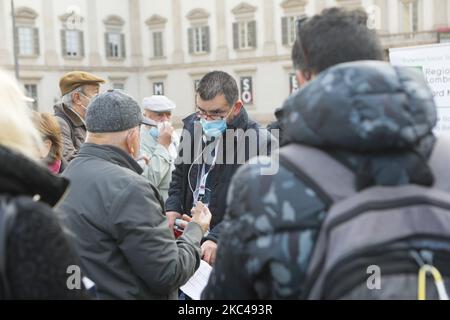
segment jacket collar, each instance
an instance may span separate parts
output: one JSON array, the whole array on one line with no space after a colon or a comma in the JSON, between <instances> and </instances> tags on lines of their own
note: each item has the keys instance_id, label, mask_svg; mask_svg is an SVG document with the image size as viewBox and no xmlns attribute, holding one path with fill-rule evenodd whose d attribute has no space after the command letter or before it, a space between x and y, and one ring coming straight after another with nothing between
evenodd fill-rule
<instances>
[{"instance_id":1,"label":"jacket collar","mask_svg":"<svg viewBox=\"0 0 450 320\"><path fill-rule=\"evenodd\" d=\"M0 162L3 164L0 167L0 194L8 194L12 196L19 196L23 195L33 197L39 194L40 200L54 207L64 194L69 184L68 180L64 178L55 176L49 172L45 166L7 148L0 146Z\"/></svg>"},{"instance_id":2,"label":"jacket collar","mask_svg":"<svg viewBox=\"0 0 450 320\"><path fill-rule=\"evenodd\" d=\"M78 157L88 156L91 157L91 156L99 158L109 162L131 170L135 172L140 175L142 174L143 170L137 162L129 155L124 151L119 148L109 145L100 145L88 143L84 143L80 149Z\"/></svg>"},{"instance_id":3,"label":"jacket collar","mask_svg":"<svg viewBox=\"0 0 450 320\"><path fill-rule=\"evenodd\" d=\"M77 113L67 106L65 104L61 103L54 106L55 113L64 113L70 120L75 127L85 127L85 122Z\"/></svg>"}]
</instances>

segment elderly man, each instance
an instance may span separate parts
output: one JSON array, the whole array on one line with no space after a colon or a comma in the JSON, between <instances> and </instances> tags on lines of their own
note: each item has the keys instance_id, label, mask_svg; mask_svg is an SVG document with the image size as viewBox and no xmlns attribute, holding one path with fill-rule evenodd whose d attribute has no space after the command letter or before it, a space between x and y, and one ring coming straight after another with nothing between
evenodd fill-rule
<instances>
[{"instance_id":1,"label":"elderly man","mask_svg":"<svg viewBox=\"0 0 450 320\"><path fill-rule=\"evenodd\" d=\"M176 299L179 287L185 284L199 266L201 250L200 241L208 229L212 214L201 204L193 210L193 218L182 236L176 242L168 227L168 223L164 214L164 203L157 190L142 175L142 169L135 160L139 156L140 134L140 124L147 124L136 101L121 91L111 90L96 97L91 103L86 115L87 142L82 146L78 155L69 165L63 175L71 180L71 187L60 207L66 225L71 230L82 265L88 277L96 283L99 299Z\"/></svg>"},{"instance_id":2,"label":"elderly man","mask_svg":"<svg viewBox=\"0 0 450 320\"><path fill-rule=\"evenodd\" d=\"M165 96L152 96L143 100L144 116L151 125L142 127L141 136L141 154L145 157L149 159L148 163L144 167L144 171L143 176L147 178L159 191L164 201L168 199L168 192L170 185L172 176L172 172L175 168L174 163L177 156L177 150L179 141L170 122L171 120L172 112L177 106Z\"/></svg>"},{"instance_id":3,"label":"elderly man","mask_svg":"<svg viewBox=\"0 0 450 320\"><path fill-rule=\"evenodd\" d=\"M86 136L85 116L87 107L91 99L99 93L100 85L106 81L96 76L86 72L74 71L63 76L60 81L60 88L62 96L62 102L54 106L55 115L60 125L63 139L63 157L65 161L69 162L75 157L85 140Z\"/></svg>"}]
</instances>

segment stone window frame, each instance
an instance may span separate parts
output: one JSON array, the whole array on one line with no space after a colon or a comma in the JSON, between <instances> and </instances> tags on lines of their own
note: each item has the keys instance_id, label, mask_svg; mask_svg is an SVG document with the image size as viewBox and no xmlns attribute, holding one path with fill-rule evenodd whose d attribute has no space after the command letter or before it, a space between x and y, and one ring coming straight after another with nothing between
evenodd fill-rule
<instances>
[{"instance_id":1,"label":"stone window frame","mask_svg":"<svg viewBox=\"0 0 450 320\"><path fill-rule=\"evenodd\" d=\"M62 24L62 28L60 32L61 49L61 53L64 59L71 60L80 60L84 59L86 55L85 48L85 41L84 32L82 26L83 26L84 18L76 12L67 13L58 17ZM67 32L78 32L78 55L74 56L69 54L67 50Z\"/></svg>"},{"instance_id":2,"label":"stone window frame","mask_svg":"<svg viewBox=\"0 0 450 320\"><path fill-rule=\"evenodd\" d=\"M106 59L110 60L121 61L125 60L127 57L127 50L125 33L123 32L125 23L124 19L117 15L109 15L103 21L105 28L104 39L105 55ZM113 53L110 48L110 34L119 35L120 42L118 46L118 56L113 55Z\"/></svg>"},{"instance_id":3,"label":"stone window frame","mask_svg":"<svg viewBox=\"0 0 450 320\"><path fill-rule=\"evenodd\" d=\"M283 10L283 15L281 18L281 33L282 45L286 47L291 48L295 41L293 42L289 39L291 35L289 32L289 26L290 28L288 19L294 18L296 20L304 16L306 12L305 9L308 2L307 0L284 0L280 5ZM296 37L296 27L294 21L294 32Z\"/></svg>"},{"instance_id":4,"label":"stone window frame","mask_svg":"<svg viewBox=\"0 0 450 320\"><path fill-rule=\"evenodd\" d=\"M36 97L29 96L28 92L26 91L26 97L35 99L35 101L27 101L28 106L29 106L32 110L39 111L39 106L40 100L43 96L43 93L41 91L42 87L41 86L42 76L41 76L37 74L30 74L25 72L24 74L20 76L20 82L27 91L26 85L27 86L35 86L36 88Z\"/></svg>"},{"instance_id":5,"label":"stone window frame","mask_svg":"<svg viewBox=\"0 0 450 320\"><path fill-rule=\"evenodd\" d=\"M117 89L125 91L127 87L126 85L127 79L128 81L128 76L114 75L113 76L109 76L109 78L108 78L111 85L111 89ZM123 89L114 87L117 84L121 85Z\"/></svg>"},{"instance_id":6,"label":"stone window frame","mask_svg":"<svg viewBox=\"0 0 450 320\"><path fill-rule=\"evenodd\" d=\"M188 29L188 51L190 55L198 56L199 55L207 55L211 53L211 34L210 30L209 21L210 13L201 8L197 8L190 11L186 16L191 26ZM201 47L202 50L197 50L198 46L196 46L196 40L200 40ZM200 39L195 38L200 37Z\"/></svg>"},{"instance_id":7,"label":"stone window frame","mask_svg":"<svg viewBox=\"0 0 450 320\"><path fill-rule=\"evenodd\" d=\"M15 9L14 13L16 21L16 30L14 31L15 43L17 47L17 51L20 58L38 58L40 55L40 32L38 27L36 27L36 21L38 17L38 13L33 9L28 7L23 6ZM32 44L33 52L32 54L20 54L20 42L19 29L21 28L26 28L31 29L33 42Z\"/></svg>"},{"instance_id":8,"label":"stone window frame","mask_svg":"<svg viewBox=\"0 0 450 320\"><path fill-rule=\"evenodd\" d=\"M419 32L422 28L423 14L423 10L420 10L422 6L423 2L424 1L418 0L399 0L398 3L399 10L398 15L399 27L400 33L414 33ZM411 23L409 31L404 29L403 21L404 5L413 5L413 4L417 5L417 30L414 30L414 21L412 20L408 21ZM414 12L411 12L412 16L409 17L414 20ZM412 7L410 7L410 9L415 9Z\"/></svg>"},{"instance_id":9,"label":"stone window frame","mask_svg":"<svg viewBox=\"0 0 450 320\"><path fill-rule=\"evenodd\" d=\"M257 25L256 12L258 8L245 2L241 2L230 11L234 16L234 21L232 25L233 45L233 49L237 51L250 51L258 49L258 33ZM244 33L246 38L246 45L242 47L242 38L243 30L241 29L244 25L246 29Z\"/></svg>"},{"instance_id":10,"label":"stone window frame","mask_svg":"<svg viewBox=\"0 0 450 320\"><path fill-rule=\"evenodd\" d=\"M166 42L164 38L166 33L167 18L166 18L156 14L147 19L145 23L148 27L150 31L151 55L151 59L154 60L167 59L166 53L167 49L166 48ZM155 37L156 32L161 34L161 41L160 45L161 55L157 55L155 44Z\"/></svg>"}]
</instances>

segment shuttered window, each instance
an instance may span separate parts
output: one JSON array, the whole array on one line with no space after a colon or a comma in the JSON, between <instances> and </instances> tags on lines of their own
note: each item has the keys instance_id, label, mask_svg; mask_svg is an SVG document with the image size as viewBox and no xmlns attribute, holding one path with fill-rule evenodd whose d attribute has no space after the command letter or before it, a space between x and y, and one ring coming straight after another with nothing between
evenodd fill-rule
<instances>
[{"instance_id":1,"label":"shuttered window","mask_svg":"<svg viewBox=\"0 0 450 320\"><path fill-rule=\"evenodd\" d=\"M163 33L160 31L156 31L158 32L153 32L153 56L156 57L162 57L164 56L163 43Z\"/></svg>"},{"instance_id":2,"label":"shuttered window","mask_svg":"<svg viewBox=\"0 0 450 320\"><path fill-rule=\"evenodd\" d=\"M39 36L39 31L37 28L29 27L17 27L17 37L16 42L18 46L19 51L19 55L24 56L31 56L40 54Z\"/></svg>"},{"instance_id":3,"label":"shuttered window","mask_svg":"<svg viewBox=\"0 0 450 320\"><path fill-rule=\"evenodd\" d=\"M126 56L125 45L125 39L124 34L114 32L110 32L105 34L105 40L106 56L109 58L125 58Z\"/></svg>"},{"instance_id":4,"label":"shuttered window","mask_svg":"<svg viewBox=\"0 0 450 320\"><path fill-rule=\"evenodd\" d=\"M257 38L256 21L246 21L244 22L235 22L233 25L233 37L234 49L240 49L257 48Z\"/></svg>"},{"instance_id":5,"label":"shuttered window","mask_svg":"<svg viewBox=\"0 0 450 320\"><path fill-rule=\"evenodd\" d=\"M295 16L291 16L287 17L283 17L282 20L282 41L283 45L293 45L296 39L296 22L299 17Z\"/></svg>"},{"instance_id":6,"label":"shuttered window","mask_svg":"<svg viewBox=\"0 0 450 320\"><path fill-rule=\"evenodd\" d=\"M63 56L70 57L82 57L85 55L84 50L84 35L82 31L76 30L61 30L61 38L62 50Z\"/></svg>"},{"instance_id":7,"label":"shuttered window","mask_svg":"<svg viewBox=\"0 0 450 320\"><path fill-rule=\"evenodd\" d=\"M29 102L29 107L34 110L37 111L38 109L38 100L37 85L35 84L25 84L24 87L25 87L26 95L27 97L32 99L34 101L30 102L32 101Z\"/></svg>"},{"instance_id":8,"label":"shuttered window","mask_svg":"<svg viewBox=\"0 0 450 320\"><path fill-rule=\"evenodd\" d=\"M419 5L418 0L414 0L408 1L401 0L400 9L401 7L401 24L402 32L417 32L419 28L419 11L418 13Z\"/></svg>"},{"instance_id":9,"label":"shuttered window","mask_svg":"<svg viewBox=\"0 0 450 320\"><path fill-rule=\"evenodd\" d=\"M209 26L205 26L201 27L197 27L189 28L188 32L189 48L189 53L206 53L210 52L210 33Z\"/></svg>"}]
</instances>

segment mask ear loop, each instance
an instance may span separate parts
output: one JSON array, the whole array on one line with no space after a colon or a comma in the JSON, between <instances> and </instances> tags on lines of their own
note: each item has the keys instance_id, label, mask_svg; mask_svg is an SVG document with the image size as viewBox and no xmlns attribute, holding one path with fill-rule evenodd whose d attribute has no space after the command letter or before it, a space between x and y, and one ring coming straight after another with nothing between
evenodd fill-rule
<instances>
[{"instance_id":1,"label":"mask ear loop","mask_svg":"<svg viewBox=\"0 0 450 320\"><path fill-rule=\"evenodd\" d=\"M88 97L82 92L78 92L79 94L83 96L90 101L93 99ZM81 106L86 112L88 108L89 107L84 106L83 104L79 104L79 106Z\"/></svg>"}]
</instances>

